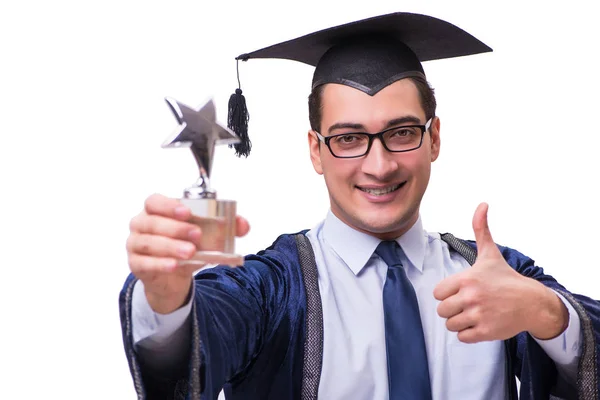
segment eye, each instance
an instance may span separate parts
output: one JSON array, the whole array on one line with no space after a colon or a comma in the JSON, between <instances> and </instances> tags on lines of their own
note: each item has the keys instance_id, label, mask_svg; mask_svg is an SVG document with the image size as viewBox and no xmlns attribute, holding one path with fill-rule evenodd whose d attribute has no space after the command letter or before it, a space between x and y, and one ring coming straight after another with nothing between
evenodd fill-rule
<instances>
[{"instance_id":1,"label":"eye","mask_svg":"<svg viewBox=\"0 0 600 400\"><path fill-rule=\"evenodd\" d=\"M362 137L365 135L355 134L343 134L345 135L336 136L334 139L336 143L343 144L349 144L354 143L359 141L364 138Z\"/></svg>"},{"instance_id":2,"label":"eye","mask_svg":"<svg viewBox=\"0 0 600 400\"><path fill-rule=\"evenodd\" d=\"M410 127L400 127L393 131L391 136L401 137L405 137L414 135L418 132L416 132L416 128Z\"/></svg>"}]
</instances>

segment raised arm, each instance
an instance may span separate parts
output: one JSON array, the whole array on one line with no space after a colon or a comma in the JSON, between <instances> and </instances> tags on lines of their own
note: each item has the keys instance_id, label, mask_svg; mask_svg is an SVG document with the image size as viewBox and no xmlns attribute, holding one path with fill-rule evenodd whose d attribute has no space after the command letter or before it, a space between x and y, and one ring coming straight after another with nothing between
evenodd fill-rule
<instances>
[{"instance_id":1,"label":"raised arm","mask_svg":"<svg viewBox=\"0 0 600 400\"><path fill-rule=\"evenodd\" d=\"M202 372L219 390L223 383L245 365L255 352L267 322L264 296L268 291L262 286L269 280L268 288L277 289L272 280L277 280L277 274L272 274L273 268L255 262L254 266L239 268L218 267L200 272L194 281L194 272L199 268L198 264L186 265L199 248L202 233L198 227L189 223L190 211L176 200L157 195L148 197L143 212L131 220L131 234L126 242L131 272L121 294L120 302L125 348L137 391L148 394L148 398L170 396L174 392L186 390L192 373L199 378L198 370L201 364L211 370ZM199 334L202 334L203 360L191 359ZM237 236L244 235L248 230L248 222L238 217ZM212 258L211 263L219 262L219 258ZM192 371L187 368L191 360Z\"/></svg>"}]
</instances>

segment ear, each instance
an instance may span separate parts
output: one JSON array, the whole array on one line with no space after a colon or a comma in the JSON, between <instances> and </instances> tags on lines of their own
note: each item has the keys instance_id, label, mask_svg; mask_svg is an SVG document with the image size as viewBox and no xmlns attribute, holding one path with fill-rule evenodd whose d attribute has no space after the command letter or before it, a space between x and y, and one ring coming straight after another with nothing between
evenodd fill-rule
<instances>
[{"instance_id":1,"label":"ear","mask_svg":"<svg viewBox=\"0 0 600 400\"><path fill-rule=\"evenodd\" d=\"M441 142L440 135L440 121L439 117L435 117L430 127L431 147L431 162L433 162L437 159L439 155Z\"/></svg>"},{"instance_id":2,"label":"ear","mask_svg":"<svg viewBox=\"0 0 600 400\"><path fill-rule=\"evenodd\" d=\"M321 162L320 146L320 142L316 135L316 133L312 130L308 130L308 139L311 161L315 170L318 174L322 175L323 173Z\"/></svg>"}]
</instances>

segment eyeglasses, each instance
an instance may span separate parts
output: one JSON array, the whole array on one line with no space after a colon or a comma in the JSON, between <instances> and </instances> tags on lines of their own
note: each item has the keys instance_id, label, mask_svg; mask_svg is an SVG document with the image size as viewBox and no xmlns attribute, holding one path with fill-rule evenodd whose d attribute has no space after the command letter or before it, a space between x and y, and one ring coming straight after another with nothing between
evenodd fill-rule
<instances>
[{"instance_id":1,"label":"eyeglasses","mask_svg":"<svg viewBox=\"0 0 600 400\"><path fill-rule=\"evenodd\" d=\"M425 125L411 125L399 126L387 129L381 132L372 134L360 132L356 132L340 134L324 137L319 132L315 132L319 140L327 146L334 157L341 158L355 158L365 156L369 151L375 138L379 138L386 150L392 152L406 152L418 149L422 145L424 133L430 129L433 118L427 121Z\"/></svg>"}]
</instances>

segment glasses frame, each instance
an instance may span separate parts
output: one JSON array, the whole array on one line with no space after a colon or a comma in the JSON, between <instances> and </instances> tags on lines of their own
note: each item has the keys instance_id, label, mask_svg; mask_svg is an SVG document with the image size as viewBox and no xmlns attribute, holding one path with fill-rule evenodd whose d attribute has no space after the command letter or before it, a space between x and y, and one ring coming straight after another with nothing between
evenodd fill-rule
<instances>
[{"instance_id":1,"label":"glasses frame","mask_svg":"<svg viewBox=\"0 0 600 400\"><path fill-rule=\"evenodd\" d=\"M335 154L331 148L330 142L333 138L348 135L349 133L338 134L325 137L315 130L318 139L327 146L332 155L337 158L357 158L362 157L368 154L372 146L374 139L378 138L386 150L393 153L402 153L416 150L422 146L424 134L429 130L434 117L432 117L423 125L416 124L408 125L401 125L390 128L377 133L358 132L354 132L351 134L360 134L367 135L369 140L368 145L364 153L356 156L340 156ZM421 131L421 137L418 146L410 149L402 150L392 150L387 147L383 135L388 132L400 128L419 128Z\"/></svg>"}]
</instances>

